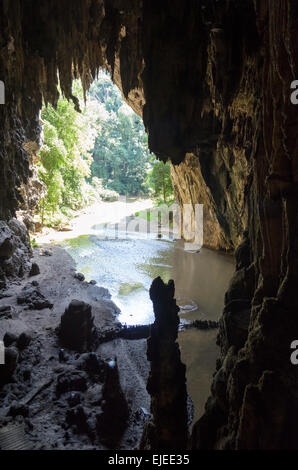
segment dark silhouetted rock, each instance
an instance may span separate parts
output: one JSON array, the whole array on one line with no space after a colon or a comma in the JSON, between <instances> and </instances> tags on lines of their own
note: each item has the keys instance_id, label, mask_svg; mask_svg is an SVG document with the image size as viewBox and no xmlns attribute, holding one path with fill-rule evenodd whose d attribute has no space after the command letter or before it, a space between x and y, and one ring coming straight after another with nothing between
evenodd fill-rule
<instances>
[{"instance_id":1,"label":"dark silhouetted rock","mask_svg":"<svg viewBox=\"0 0 298 470\"><path fill-rule=\"evenodd\" d=\"M57 379L56 390L58 396L64 393L75 391L85 391L87 388L87 378L85 373L81 371L75 371L71 370L60 374Z\"/></svg>"},{"instance_id":2,"label":"dark silhouetted rock","mask_svg":"<svg viewBox=\"0 0 298 470\"><path fill-rule=\"evenodd\" d=\"M32 338L29 333L24 332L23 333L22 332L18 338L17 343L17 347L22 350L26 348L30 343L32 339Z\"/></svg>"},{"instance_id":3,"label":"dark silhouetted rock","mask_svg":"<svg viewBox=\"0 0 298 470\"><path fill-rule=\"evenodd\" d=\"M5 348L5 364L0 365L0 384L2 384L10 382L17 365L19 356L18 352L16 348L11 346L12 347L9 347Z\"/></svg>"},{"instance_id":4,"label":"dark silhouetted rock","mask_svg":"<svg viewBox=\"0 0 298 470\"><path fill-rule=\"evenodd\" d=\"M12 344L16 342L18 338L17 335L13 334L14 333L6 332L3 338L4 346L7 347L11 346Z\"/></svg>"},{"instance_id":5,"label":"dark silhouetted rock","mask_svg":"<svg viewBox=\"0 0 298 470\"><path fill-rule=\"evenodd\" d=\"M9 415L13 417L19 416L23 416L25 418L29 416L29 409L28 405L19 403L18 402L14 402L11 406L9 411Z\"/></svg>"},{"instance_id":6,"label":"dark silhouetted rock","mask_svg":"<svg viewBox=\"0 0 298 470\"><path fill-rule=\"evenodd\" d=\"M86 412L82 405L78 405L77 407L67 410L66 419L67 424L70 426L75 426L77 430L78 433L88 433L87 413Z\"/></svg>"},{"instance_id":7,"label":"dark silhouetted rock","mask_svg":"<svg viewBox=\"0 0 298 470\"><path fill-rule=\"evenodd\" d=\"M81 403L81 394L78 392L73 392L75 391L71 392L70 393L67 399L68 404L72 407L76 406Z\"/></svg>"},{"instance_id":8,"label":"dark silhouetted rock","mask_svg":"<svg viewBox=\"0 0 298 470\"><path fill-rule=\"evenodd\" d=\"M85 280L85 276L81 273L76 273L74 276L74 278L82 282L83 281Z\"/></svg>"},{"instance_id":9,"label":"dark silhouetted rock","mask_svg":"<svg viewBox=\"0 0 298 470\"><path fill-rule=\"evenodd\" d=\"M77 359L75 363L77 368L85 371L91 376L96 379L100 381L104 381L106 374L107 365L105 361L103 361L96 353L92 352L90 353L85 353L81 355L79 359Z\"/></svg>"},{"instance_id":10,"label":"dark silhouetted rock","mask_svg":"<svg viewBox=\"0 0 298 470\"><path fill-rule=\"evenodd\" d=\"M25 368L23 371L23 377L25 381L27 381L31 379L31 369L29 368Z\"/></svg>"},{"instance_id":11,"label":"dark silhouetted rock","mask_svg":"<svg viewBox=\"0 0 298 470\"><path fill-rule=\"evenodd\" d=\"M65 351L64 349L60 349L58 354L59 360L59 362L67 362L68 358L68 356Z\"/></svg>"},{"instance_id":12,"label":"dark silhouetted rock","mask_svg":"<svg viewBox=\"0 0 298 470\"><path fill-rule=\"evenodd\" d=\"M174 298L175 287L173 280L166 284L158 277L152 283L150 290L150 295L153 305L155 320L151 328L151 334L147 341L147 357L150 362L150 372L147 384L147 390L151 397L151 412L154 419L146 424L142 438L141 448L146 449L164 450L185 449L187 445L188 431L187 391L186 390L185 365L181 362L179 346L177 342L179 319L178 313L179 309Z\"/></svg>"},{"instance_id":13,"label":"dark silhouetted rock","mask_svg":"<svg viewBox=\"0 0 298 470\"><path fill-rule=\"evenodd\" d=\"M40 274L40 269L37 263L33 262L29 274L30 277L33 276Z\"/></svg>"},{"instance_id":14,"label":"dark silhouetted rock","mask_svg":"<svg viewBox=\"0 0 298 470\"><path fill-rule=\"evenodd\" d=\"M84 302L73 299L61 317L61 322L59 332L59 337L62 345L70 349L82 352L87 351L91 346L94 336L94 331L93 318L90 305Z\"/></svg>"},{"instance_id":15,"label":"dark silhouetted rock","mask_svg":"<svg viewBox=\"0 0 298 470\"><path fill-rule=\"evenodd\" d=\"M115 448L119 442L126 428L129 415L128 405L120 384L118 367L117 364L117 358L108 362L106 370L106 376L103 391L102 412L97 415L97 429L100 441L112 448Z\"/></svg>"}]
</instances>

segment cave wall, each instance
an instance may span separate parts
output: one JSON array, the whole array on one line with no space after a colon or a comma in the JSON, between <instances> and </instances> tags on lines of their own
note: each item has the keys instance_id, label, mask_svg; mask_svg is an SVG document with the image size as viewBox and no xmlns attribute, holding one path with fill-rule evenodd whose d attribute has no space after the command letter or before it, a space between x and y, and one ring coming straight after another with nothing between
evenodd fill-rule
<instances>
[{"instance_id":1,"label":"cave wall","mask_svg":"<svg viewBox=\"0 0 298 470\"><path fill-rule=\"evenodd\" d=\"M204 235L209 246L225 249L236 249L237 268L226 297L218 340L221 347L221 356L204 416L195 425L191 441L192 448L297 448L297 432L294 427L297 410L298 370L290 364L290 342L298 337L296 284L298 264L297 215L297 111L289 99L291 81L298 77L297 62L297 30L298 8L296 0L186 0L141 1L133 0L43 0L36 2L32 0L3 0L0 5L0 78L6 84L6 105L0 107L0 218L6 223L19 207L21 197L18 188L30 177L29 156L23 144L38 141L40 134L39 112L42 100L56 104L58 97L57 84L59 75L62 93L72 100L71 83L73 78L80 77L86 90L100 67L108 69L130 105L142 116L149 135L149 147L162 160L170 159L176 194L181 203L204 203L206 223Z\"/></svg>"}]
</instances>

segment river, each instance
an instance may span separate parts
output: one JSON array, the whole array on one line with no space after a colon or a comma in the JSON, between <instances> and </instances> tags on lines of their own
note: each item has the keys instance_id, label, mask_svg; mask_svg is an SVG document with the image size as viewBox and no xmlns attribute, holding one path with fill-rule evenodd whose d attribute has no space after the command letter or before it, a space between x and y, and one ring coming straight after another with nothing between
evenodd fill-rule
<instances>
[{"instance_id":1,"label":"river","mask_svg":"<svg viewBox=\"0 0 298 470\"><path fill-rule=\"evenodd\" d=\"M155 235L148 238L146 234L130 232L115 239L115 233L103 223L102 217L94 215L87 220L92 221L89 227L84 224L84 233L63 234L64 240L59 240L61 245L66 249L76 262L78 271L83 273L87 280L95 280L99 285L108 288L114 301L121 310L119 321L128 325L150 323L155 321L148 293L152 280L159 275L165 281L174 280L177 303L180 307L181 323L197 319L219 320L223 307L224 295L234 270L233 257L204 248L198 253L191 253L184 250L182 240L172 241L167 238L157 239ZM216 345L217 330L199 330L189 329L179 332L179 338L182 360L187 365L187 383L188 391L193 400L195 412L194 421L202 415L204 404L209 394L211 380L219 352ZM135 208L133 204L125 215L134 213Z\"/></svg>"}]
</instances>

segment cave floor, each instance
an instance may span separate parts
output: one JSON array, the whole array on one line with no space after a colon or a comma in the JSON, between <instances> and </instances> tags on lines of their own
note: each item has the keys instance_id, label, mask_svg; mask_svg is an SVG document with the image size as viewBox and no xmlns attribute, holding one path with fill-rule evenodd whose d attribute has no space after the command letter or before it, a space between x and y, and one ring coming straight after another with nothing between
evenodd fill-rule
<instances>
[{"instance_id":1,"label":"cave floor","mask_svg":"<svg viewBox=\"0 0 298 470\"><path fill-rule=\"evenodd\" d=\"M78 367L83 355L66 350L63 362L59 360L59 344L56 330L60 323L60 317L72 299L83 300L91 305L95 325L100 332L113 329L119 325L116 318L119 309L111 300L109 292L105 289L75 278L75 267L72 258L59 246L45 245L34 250L34 257L32 261L38 264L40 271L38 275L11 282L7 289L1 293L0 307L10 306L10 314L0 316L0 338L7 332L18 336L26 331L31 338L31 343L19 353L18 363L11 382L3 386L1 392L0 429L12 423L23 423L28 449L104 449L109 447L95 432L97 415L101 413L102 385L94 377L86 376L86 390L75 392L85 414L86 427L82 430L68 419L71 408L69 394L57 395L57 377L64 374L84 374ZM138 446L144 423L149 418L150 398L145 388L150 367L146 359L146 340L129 340L117 339L101 345L95 350L99 357L106 361L116 356L118 360L119 378L129 409L128 425L117 445L117 449L133 449ZM25 304L18 304L18 297L31 290L37 289L54 307L38 309Z\"/></svg>"}]
</instances>

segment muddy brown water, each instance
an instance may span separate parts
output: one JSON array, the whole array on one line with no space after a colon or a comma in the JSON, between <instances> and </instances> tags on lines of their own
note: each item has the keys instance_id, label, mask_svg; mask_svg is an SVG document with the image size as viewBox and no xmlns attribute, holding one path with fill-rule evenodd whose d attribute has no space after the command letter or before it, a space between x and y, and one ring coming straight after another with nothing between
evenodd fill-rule
<instances>
[{"instance_id":1,"label":"muddy brown water","mask_svg":"<svg viewBox=\"0 0 298 470\"><path fill-rule=\"evenodd\" d=\"M121 310L118 320L129 325L151 323L154 319L151 302L149 298L149 289L153 279L159 275L166 283L170 278L175 281L177 303L180 307L181 323L197 319L217 320L221 315L225 293L234 270L234 262L232 257L204 248L198 253L185 252L182 241L171 241L167 239L157 239L144 234L134 233L127 234L122 238L115 239L114 234L110 238L108 229L94 225L91 235L85 235L64 241L62 245L76 261L78 271L83 272L87 280L95 279L99 285L108 288L115 302ZM202 415L205 403L209 393L212 376L219 353L216 343L217 330L206 331L190 329L178 333L182 359L187 368L187 387L194 404L194 421Z\"/></svg>"}]
</instances>

